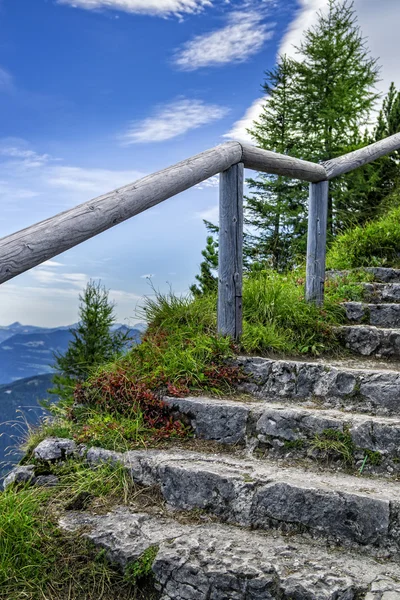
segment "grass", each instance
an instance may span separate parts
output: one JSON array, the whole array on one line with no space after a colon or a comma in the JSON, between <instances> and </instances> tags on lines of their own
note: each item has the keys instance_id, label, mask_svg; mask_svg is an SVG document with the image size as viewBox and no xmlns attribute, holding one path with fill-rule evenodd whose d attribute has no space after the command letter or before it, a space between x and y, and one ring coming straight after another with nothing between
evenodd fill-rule
<instances>
[{"instance_id":1,"label":"grass","mask_svg":"<svg viewBox=\"0 0 400 600\"><path fill-rule=\"evenodd\" d=\"M60 476L61 483L56 487L46 489L11 486L0 494L0 597L9 600L61 600L65 599L114 600L118 588L118 598L125 600L136 598L151 598L150 594L141 595L137 585L106 560L104 553L96 550L92 544L76 534L61 531L57 525L58 517L72 500L85 493L97 510L127 500L127 496L132 493L132 484L122 469L103 466L93 470L76 461L70 461L52 468L52 472Z\"/></svg>"},{"instance_id":2,"label":"grass","mask_svg":"<svg viewBox=\"0 0 400 600\"><path fill-rule=\"evenodd\" d=\"M150 324L142 343L114 361L96 368L86 382L71 388L58 404L47 405L53 417L45 421L39 432L32 432L25 448L28 451L46 436L74 438L76 442L120 451L157 445L162 440L191 437L191 429L173 415L160 399L163 395L184 396L189 394L233 394L242 377L240 370L228 362L238 353L265 355L273 353L296 355L316 355L324 353L339 353L341 349L334 330L346 317L340 302L359 298L363 289L353 280L365 277L362 272L327 282L326 299L323 308L304 302L304 272L299 270L286 275L265 270L244 278L243 293L243 335L239 345L234 345L230 339L217 335L216 297L212 295L196 298L156 293L153 298L148 298L142 315Z\"/></svg>"},{"instance_id":3,"label":"grass","mask_svg":"<svg viewBox=\"0 0 400 600\"><path fill-rule=\"evenodd\" d=\"M336 238L327 254L327 268L332 269L349 269L367 266L371 267L376 266L399 267L400 263L399 249L400 245L400 207L397 206L378 219L370 222L363 226L356 227L344 233Z\"/></svg>"},{"instance_id":4,"label":"grass","mask_svg":"<svg viewBox=\"0 0 400 600\"><path fill-rule=\"evenodd\" d=\"M312 448L322 451L329 455L339 458L349 465L353 465L355 448L351 435L345 428L343 431L327 428L321 434L316 434L310 444Z\"/></svg>"}]
</instances>

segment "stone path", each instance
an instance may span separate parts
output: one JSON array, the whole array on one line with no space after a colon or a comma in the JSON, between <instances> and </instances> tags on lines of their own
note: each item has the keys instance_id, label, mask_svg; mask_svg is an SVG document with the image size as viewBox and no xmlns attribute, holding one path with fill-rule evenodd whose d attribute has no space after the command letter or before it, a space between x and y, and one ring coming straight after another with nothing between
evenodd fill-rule
<instances>
[{"instance_id":1,"label":"stone path","mask_svg":"<svg viewBox=\"0 0 400 600\"><path fill-rule=\"evenodd\" d=\"M365 285L366 303L345 303L349 324L340 328L340 336L354 356L343 360L280 360L242 356L237 361L248 374L240 399L195 397L166 399L172 409L184 414L199 439L214 440L227 449L218 453L152 450L118 453L96 448L86 451L60 440L46 440L34 451L37 460L54 460L63 454L80 453L92 467L105 462L122 464L139 486L157 488L166 506L160 515L119 506L106 515L68 511L59 524L67 530L80 531L106 552L109 558L124 568L138 560L148 548L154 547L153 580L161 600L400 600L400 362L400 303L400 270L370 269L377 281ZM180 519L183 510L197 516L191 523ZM21 478L31 477L32 473L21 473ZM331 450L337 453L336 459L329 456ZM210 522L198 521L201 514Z\"/></svg>"}]
</instances>

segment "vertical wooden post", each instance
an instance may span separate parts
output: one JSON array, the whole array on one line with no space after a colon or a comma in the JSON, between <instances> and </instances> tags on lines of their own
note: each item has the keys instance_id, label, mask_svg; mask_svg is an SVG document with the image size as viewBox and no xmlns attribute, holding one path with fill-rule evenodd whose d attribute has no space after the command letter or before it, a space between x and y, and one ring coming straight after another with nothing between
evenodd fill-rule
<instances>
[{"instance_id":1,"label":"vertical wooden post","mask_svg":"<svg viewBox=\"0 0 400 600\"><path fill-rule=\"evenodd\" d=\"M243 262L243 177L244 167L243 163L239 163L220 173L219 226L219 257L218 292L217 329L220 334L231 336L236 341L242 333L242 284Z\"/></svg>"},{"instance_id":2,"label":"vertical wooden post","mask_svg":"<svg viewBox=\"0 0 400 600\"><path fill-rule=\"evenodd\" d=\"M320 183L310 183L309 202L308 227L307 250L306 277L306 291L305 296L307 301L322 305L324 300L325 264L326 252L327 224L329 181L321 181Z\"/></svg>"}]
</instances>

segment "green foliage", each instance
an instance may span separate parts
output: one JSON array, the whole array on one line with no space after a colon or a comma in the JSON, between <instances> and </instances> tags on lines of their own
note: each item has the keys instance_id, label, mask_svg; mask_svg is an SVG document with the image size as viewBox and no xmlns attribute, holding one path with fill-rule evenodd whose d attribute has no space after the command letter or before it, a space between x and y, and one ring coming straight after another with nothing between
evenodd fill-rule
<instances>
[{"instance_id":1,"label":"green foliage","mask_svg":"<svg viewBox=\"0 0 400 600\"><path fill-rule=\"evenodd\" d=\"M245 252L252 261L267 261L272 268L283 270L295 260L296 251L303 250L306 227L305 217L308 191L307 184L285 177L263 173L256 179L248 179L247 184L252 193L245 201L245 222L254 234L248 234ZM266 71L266 78L263 85L266 100L261 114L249 132L259 147L271 151L298 156L299 152L297 101L295 89L295 83L297 75L296 63L283 55L273 69Z\"/></svg>"},{"instance_id":2,"label":"green foliage","mask_svg":"<svg viewBox=\"0 0 400 600\"><path fill-rule=\"evenodd\" d=\"M375 207L374 217L379 209L381 211L386 211L391 200L391 196L399 186L399 177L400 155L400 151L395 151L373 163L371 176L367 180L369 185L368 196L370 205ZM400 92L396 90L395 84L392 81L388 93L384 99L382 107L379 114L372 141L378 141L392 135L397 134L400 130Z\"/></svg>"},{"instance_id":3,"label":"green foliage","mask_svg":"<svg viewBox=\"0 0 400 600\"><path fill-rule=\"evenodd\" d=\"M55 353L56 360L55 367L58 372L55 381L57 388L67 388L66 392L67 396L74 381L87 379L93 367L111 360L114 355L121 352L128 338L126 334L119 332L111 332L110 328L115 321L114 306L108 299L108 293L104 287L91 281L87 285L82 296L79 296L81 302L79 311L80 321L76 328L71 330L73 337L65 354ZM60 389L56 389L55 393L60 393Z\"/></svg>"},{"instance_id":4,"label":"green foliage","mask_svg":"<svg viewBox=\"0 0 400 600\"><path fill-rule=\"evenodd\" d=\"M152 566L157 555L159 548L156 544L146 549L137 561L127 566L124 577L126 581L135 584L142 579L152 576Z\"/></svg>"},{"instance_id":5,"label":"green foliage","mask_svg":"<svg viewBox=\"0 0 400 600\"><path fill-rule=\"evenodd\" d=\"M378 78L378 70L375 58L371 58L366 42L359 29L353 3L343 0L328 0L328 10L324 13L320 12L315 26L306 30L298 49L302 59L297 63L298 75L297 88L298 92L299 126L304 151L302 157L316 162L328 160L365 145L368 141L360 130L368 123L370 114L378 97L374 88ZM359 204L357 189L358 175L351 174L346 177L331 181L328 209L328 228L333 235L349 222L354 223L356 219L362 217L362 208ZM345 183L350 182L351 194Z\"/></svg>"},{"instance_id":6,"label":"green foliage","mask_svg":"<svg viewBox=\"0 0 400 600\"><path fill-rule=\"evenodd\" d=\"M107 503L111 497L120 502L129 494L129 481L122 469L103 467L93 471L80 463L69 462L62 466L53 468L54 473L62 476L62 483L55 487L47 489L21 487L17 488L11 486L5 491L0 493L0 597L9 600L20 600L28 598L32 600L59 600L63 598L95 600L100 599L113 600L118 588L118 598L125 600L144 597L114 568L103 558L93 546L78 535L66 533L58 529L57 522L60 509L80 493L84 491L91 497Z\"/></svg>"},{"instance_id":7,"label":"green foliage","mask_svg":"<svg viewBox=\"0 0 400 600\"><path fill-rule=\"evenodd\" d=\"M311 443L311 447L315 448L335 457L338 457L351 466L354 461L355 446L352 440L351 435L348 430L344 429L343 431L327 428L320 434L316 434Z\"/></svg>"},{"instance_id":8,"label":"green foliage","mask_svg":"<svg viewBox=\"0 0 400 600\"><path fill-rule=\"evenodd\" d=\"M195 276L198 284L193 284L190 288L190 290L194 296L198 296L211 293L217 293L218 281L216 274L216 271L218 267L218 243L211 234L207 238L206 248L201 252L204 259L200 265L200 274ZM218 228L206 221L204 221L207 229L213 233L217 232Z\"/></svg>"},{"instance_id":9,"label":"green foliage","mask_svg":"<svg viewBox=\"0 0 400 600\"><path fill-rule=\"evenodd\" d=\"M382 217L363 226L359 226L346 232L337 238L331 247L327 255L327 268L332 269L348 269L366 266L388 266L397 267L400 263L399 249L400 245L400 207L395 207Z\"/></svg>"},{"instance_id":10,"label":"green foliage","mask_svg":"<svg viewBox=\"0 0 400 600\"><path fill-rule=\"evenodd\" d=\"M304 301L304 277L302 272L294 272L284 275L271 271L263 271L251 275L245 279L243 291L243 310L244 324L241 344L246 352L264 354L271 351L284 352L295 354L318 354L324 351L333 351L338 344L332 329L332 325L342 322L344 318L343 310L336 301L332 301L328 295L323 309Z\"/></svg>"}]
</instances>

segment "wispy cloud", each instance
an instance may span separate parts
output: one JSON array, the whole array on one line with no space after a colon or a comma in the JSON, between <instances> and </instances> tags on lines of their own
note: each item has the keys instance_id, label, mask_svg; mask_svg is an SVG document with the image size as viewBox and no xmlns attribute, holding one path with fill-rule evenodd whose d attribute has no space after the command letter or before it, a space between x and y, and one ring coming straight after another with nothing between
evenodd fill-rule
<instances>
[{"instance_id":1,"label":"wispy cloud","mask_svg":"<svg viewBox=\"0 0 400 600\"><path fill-rule=\"evenodd\" d=\"M199 190L207 188L214 188L218 187L219 183L219 177L220 176L216 175L200 183L195 186L194 185L195 189L199 189Z\"/></svg>"},{"instance_id":2,"label":"wispy cloud","mask_svg":"<svg viewBox=\"0 0 400 600\"><path fill-rule=\"evenodd\" d=\"M4 69L5 68L0 67L0 91L10 91L14 88L13 79L10 73Z\"/></svg>"},{"instance_id":3,"label":"wispy cloud","mask_svg":"<svg viewBox=\"0 0 400 600\"><path fill-rule=\"evenodd\" d=\"M140 276L141 278L146 279L150 279L154 277L154 274L150 273L151 274L144 274Z\"/></svg>"},{"instance_id":4,"label":"wispy cloud","mask_svg":"<svg viewBox=\"0 0 400 600\"><path fill-rule=\"evenodd\" d=\"M60 189L78 192L86 192L89 194L102 194L132 182L144 176L144 173L137 171L115 171L104 169L89 169L80 167L66 166L53 166L46 171L44 175L47 185Z\"/></svg>"},{"instance_id":5,"label":"wispy cloud","mask_svg":"<svg viewBox=\"0 0 400 600\"><path fill-rule=\"evenodd\" d=\"M44 268L42 266L31 269L31 277L36 281L47 286L48 285L52 285L56 283L61 284L65 284L69 287L71 286L75 288L82 289L87 284L90 279L89 275L82 273L60 273L50 269Z\"/></svg>"},{"instance_id":6,"label":"wispy cloud","mask_svg":"<svg viewBox=\"0 0 400 600\"><path fill-rule=\"evenodd\" d=\"M104 9L132 13L159 16L167 16L174 15L179 16L183 14L193 14L201 12L205 7L212 6L212 0L58 0L58 4L69 5L75 8L80 8L88 10L97 10Z\"/></svg>"},{"instance_id":7,"label":"wispy cloud","mask_svg":"<svg viewBox=\"0 0 400 600\"><path fill-rule=\"evenodd\" d=\"M242 118L235 122L229 132L223 135L224 138L232 139L247 143L253 143L255 142L246 130L252 128L254 121L258 119L262 111L262 107L265 101L265 97L256 100L247 110Z\"/></svg>"},{"instance_id":8,"label":"wispy cloud","mask_svg":"<svg viewBox=\"0 0 400 600\"><path fill-rule=\"evenodd\" d=\"M194 214L194 218L200 218L200 219L209 221L217 224L219 220L219 206L218 204L211 207L202 211L199 211Z\"/></svg>"},{"instance_id":9,"label":"wispy cloud","mask_svg":"<svg viewBox=\"0 0 400 600\"><path fill-rule=\"evenodd\" d=\"M250 10L246 11L234 11L229 15L227 25L221 29L200 36L196 36L175 53L174 62L175 66L182 70L190 71L209 66L220 66L229 63L237 63L244 62L250 57L260 51L266 41L273 37L274 23L266 23L262 11Z\"/></svg>"},{"instance_id":10,"label":"wispy cloud","mask_svg":"<svg viewBox=\"0 0 400 600\"><path fill-rule=\"evenodd\" d=\"M183 134L190 130L195 129L224 117L230 111L225 107L212 104L207 104L200 100L182 98L157 109L153 116L151 116L139 122L133 122L126 133L119 137L125 145L139 143L160 142L168 140Z\"/></svg>"},{"instance_id":11,"label":"wispy cloud","mask_svg":"<svg viewBox=\"0 0 400 600\"><path fill-rule=\"evenodd\" d=\"M294 56L298 57L295 47L300 44L304 30L310 28L317 22L318 16L318 12L326 10L327 6L326 0L299 0L299 8L293 20L289 26L287 31L281 42L279 50L279 54L294 57Z\"/></svg>"}]
</instances>

